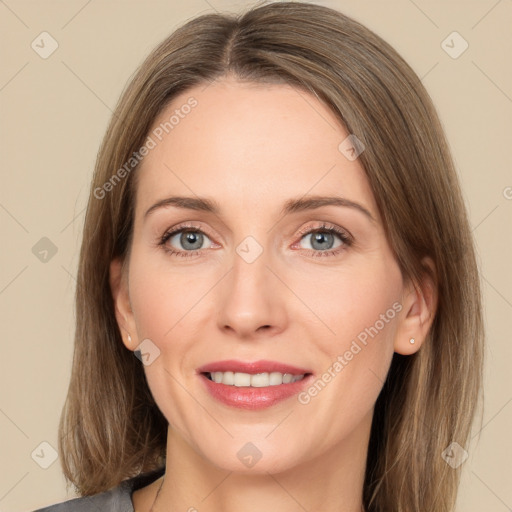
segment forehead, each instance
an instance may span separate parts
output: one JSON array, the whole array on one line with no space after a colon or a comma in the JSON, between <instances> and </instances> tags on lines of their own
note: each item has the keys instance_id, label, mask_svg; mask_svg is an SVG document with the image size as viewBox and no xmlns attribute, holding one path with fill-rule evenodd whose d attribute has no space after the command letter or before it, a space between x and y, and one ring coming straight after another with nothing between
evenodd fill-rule
<instances>
[{"instance_id":1,"label":"forehead","mask_svg":"<svg viewBox=\"0 0 512 512\"><path fill-rule=\"evenodd\" d=\"M363 203L377 216L373 195L363 169L358 160L349 159L339 147L350 135L329 108L312 95L288 85L243 83L232 79L224 79L213 83L191 88L176 97L157 117L149 134L154 146L144 158L138 172L136 211L139 216L152 204L168 195L182 195L218 198L226 207L231 204L262 209L277 208L288 198L312 194L317 195L338 194Z\"/></svg>"}]
</instances>

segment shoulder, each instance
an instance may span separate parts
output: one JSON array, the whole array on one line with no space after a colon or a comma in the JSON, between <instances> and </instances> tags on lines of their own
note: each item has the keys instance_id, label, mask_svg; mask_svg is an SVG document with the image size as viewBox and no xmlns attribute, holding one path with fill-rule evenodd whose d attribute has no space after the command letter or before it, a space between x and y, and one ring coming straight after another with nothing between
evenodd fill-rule
<instances>
[{"instance_id":1,"label":"shoulder","mask_svg":"<svg viewBox=\"0 0 512 512\"><path fill-rule=\"evenodd\" d=\"M76 498L57 504L35 510L34 512L96 512L100 510L106 512L134 512L131 496L134 491L144 486L149 484L161 476L164 472L164 468L155 471L139 475L124 481L116 487L107 491L91 496L87 496Z\"/></svg>"},{"instance_id":2,"label":"shoulder","mask_svg":"<svg viewBox=\"0 0 512 512\"><path fill-rule=\"evenodd\" d=\"M34 512L86 512L100 510L112 512L133 512L133 506L131 500L129 490L124 481L122 484L108 491L92 496L86 496L69 500L64 502L39 509Z\"/></svg>"}]
</instances>

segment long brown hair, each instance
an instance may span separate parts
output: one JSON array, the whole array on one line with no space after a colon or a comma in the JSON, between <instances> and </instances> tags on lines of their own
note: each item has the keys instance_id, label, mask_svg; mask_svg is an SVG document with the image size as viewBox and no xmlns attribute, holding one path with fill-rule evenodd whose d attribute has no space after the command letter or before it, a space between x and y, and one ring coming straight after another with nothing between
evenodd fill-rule
<instances>
[{"instance_id":1,"label":"long brown hair","mask_svg":"<svg viewBox=\"0 0 512 512\"><path fill-rule=\"evenodd\" d=\"M429 270L420 263L426 255L435 263L439 305L426 342L413 356L394 355L389 374L376 404L370 440L364 489L364 504L369 512L452 512L461 473L443 461L442 453L453 441L466 448L481 389L483 356L483 335L480 284L472 237L459 183L440 122L428 94L415 73L390 45L359 23L334 10L308 3L282 2L257 6L240 15L208 14L193 19L174 32L149 55L121 96L98 154L85 220L76 289L76 336L71 381L59 428L59 443L64 474L81 495L91 495L113 487L128 477L164 466L167 423L151 396L140 361L124 346L115 317L109 278L109 264L115 257L129 258L138 158L155 118L173 97L195 85L210 82L229 73L244 81L288 83L314 95L328 105L349 132L357 135L367 149L359 156L373 191L392 248L404 276L417 281Z\"/></svg>"}]
</instances>

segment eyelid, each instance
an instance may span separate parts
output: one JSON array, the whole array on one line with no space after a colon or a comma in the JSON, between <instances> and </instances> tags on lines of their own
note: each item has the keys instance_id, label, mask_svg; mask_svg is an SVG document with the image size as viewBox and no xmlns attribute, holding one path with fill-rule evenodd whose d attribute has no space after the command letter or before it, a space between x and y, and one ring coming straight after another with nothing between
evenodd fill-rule
<instances>
[{"instance_id":1,"label":"eyelid","mask_svg":"<svg viewBox=\"0 0 512 512\"><path fill-rule=\"evenodd\" d=\"M171 227L166 230L164 234L168 234L183 230L196 230L206 234L208 234L208 230L204 228L200 225L194 221L186 221L177 224Z\"/></svg>"},{"instance_id":2,"label":"eyelid","mask_svg":"<svg viewBox=\"0 0 512 512\"><path fill-rule=\"evenodd\" d=\"M210 234L208 230L197 224L192 221L186 221L176 225L166 230L163 235L159 239L159 243L164 244L171 238L180 232L184 232L188 231L197 232L201 233L205 235L214 243L212 239L216 238ZM193 251L187 251L185 252L193 253Z\"/></svg>"},{"instance_id":3,"label":"eyelid","mask_svg":"<svg viewBox=\"0 0 512 512\"><path fill-rule=\"evenodd\" d=\"M313 227L314 226L306 226L305 228L301 228L297 233L302 236L313 233L319 231L329 231L344 237L352 243L355 240L349 231L334 224L326 222L321 222L321 225Z\"/></svg>"}]
</instances>

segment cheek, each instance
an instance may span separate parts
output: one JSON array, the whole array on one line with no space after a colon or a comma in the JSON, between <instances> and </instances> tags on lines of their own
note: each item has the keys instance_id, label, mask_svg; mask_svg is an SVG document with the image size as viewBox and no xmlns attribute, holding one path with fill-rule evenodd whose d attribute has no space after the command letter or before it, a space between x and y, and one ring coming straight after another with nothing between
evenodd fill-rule
<instances>
[{"instance_id":1,"label":"cheek","mask_svg":"<svg viewBox=\"0 0 512 512\"><path fill-rule=\"evenodd\" d=\"M325 339L324 351L328 353L330 364L334 364L339 376L336 388L355 409L369 407L377 397L384 381L394 352L394 341L398 320L402 307L400 300L402 288L402 279L400 271L394 260L381 259L380 263L347 273L340 278L340 286L330 294L326 310L326 317L336 335Z\"/></svg>"},{"instance_id":2,"label":"cheek","mask_svg":"<svg viewBox=\"0 0 512 512\"><path fill-rule=\"evenodd\" d=\"M207 291L206 284L202 278L193 283L188 272L170 272L171 265L156 265L152 263L156 258L144 254L138 255L134 254L130 264L130 292L131 302L139 336L162 341L168 336L172 336L176 325L183 318L183 323L187 323L194 312L193 306Z\"/></svg>"},{"instance_id":3,"label":"cheek","mask_svg":"<svg viewBox=\"0 0 512 512\"><path fill-rule=\"evenodd\" d=\"M319 271L312 275L303 274L296 281L294 291L306 306L306 311L310 311L302 322L305 329L311 330L311 326L318 330L318 334L312 338L322 345L318 348L332 357L349 349L352 341L357 339L362 343L371 339L379 339L381 344L392 339L400 305L398 301L401 295L402 285L401 274L397 265L393 260L382 258L372 264L355 264L335 270L331 269Z\"/></svg>"},{"instance_id":4,"label":"cheek","mask_svg":"<svg viewBox=\"0 0 512 512\"><path fill-rule=\"evenodd\" d=\"M402 289L402 278L398 266L394 260L382 257L375 259L372 265L353 265L331 274L329 279L312 279L301 288L301 293L309 293L305 299L322 320L321 324L316 320L314 326L320 333L308 336L315 342L315 349L321 352L323 365L313 387L306 391L302 403L310 403L320 418L327 423L335 424L342 429L361 419L372 407L379 394L389 369L394 351L394 341L397 324L402 306L399 301ZM304 329L311 331L311 324L304 322ZM344 404L339 408L331 408L332 403Z\"/></svg>"},{"instance_id":5,"label":"cheek","mask_svg":"<svg viewBox=\"0 0 512 512\"><path fill-rule=\"evenodd\" d=\"M193 306L206 292L203 288L203 281L198 281L196 285L191 285L190 278L183 273L169 272L170 265L165 268L156 264L151 264L151 255L142 251L133 253L130 265L130 296L139 340L149 339L158 347L159 353L152 363L144 367L145 373L149 388L159 408L170 423L185 435L188 430L185 426L193 423L193 419L198 413L186 390L190 387L190 365L191 353L190 340L193 336L193 325L197 320Z\"/></svg>"},{"instance_id":6,"label":"cheek","mask_svg":"<svg viewBox=\"0 0 512 512\"><path fill-rule=\"evenodd\" d=\"M348 436L371 411L381 390L391 363L394 350L394 339L398 318L402 307L399 301L401 277L399 271L390 267L384 273L377 265L373 271L343 273L320 299L318 293L309 296L313 299L317 297L316 307L321 307L321 318L331 332L324 328L324 334L314 337L316 350L322 353L322 367L318 376L298 399L305 407L300 410L305 439L309 435L316 439L320 449L326 449L339 439ZM320 440L315 430L320 425L331 425L330 429ZM315 415L316 421L311 424L306 418ZM303 328L308 329L306 322Z\"/></svg>"}]
</instances>

